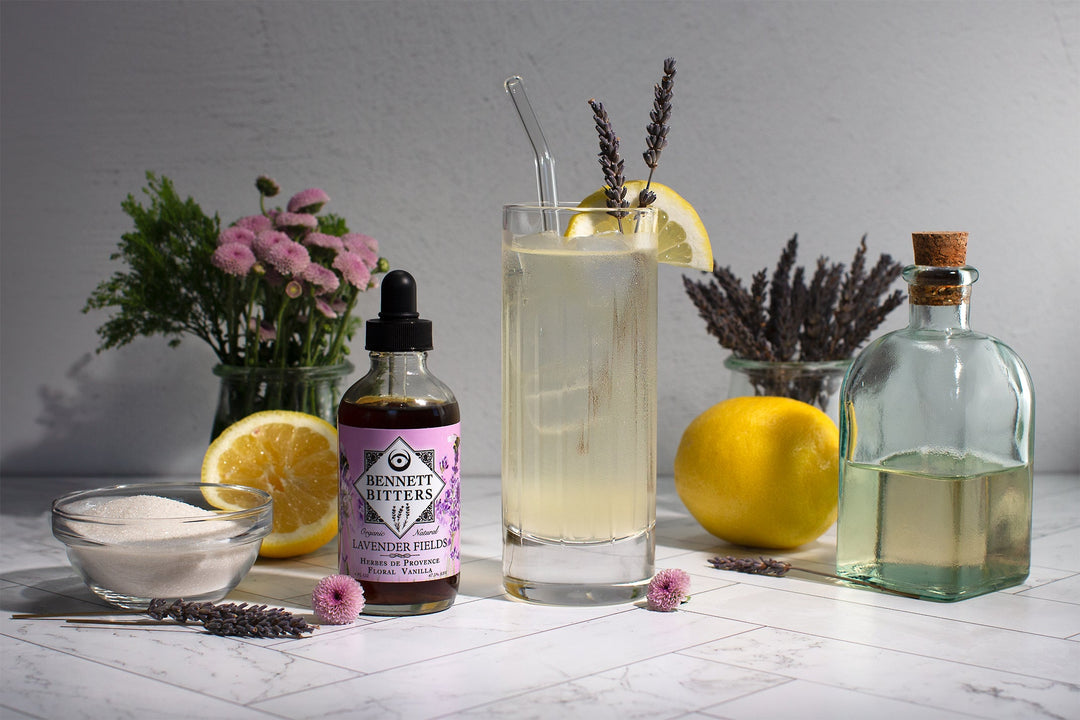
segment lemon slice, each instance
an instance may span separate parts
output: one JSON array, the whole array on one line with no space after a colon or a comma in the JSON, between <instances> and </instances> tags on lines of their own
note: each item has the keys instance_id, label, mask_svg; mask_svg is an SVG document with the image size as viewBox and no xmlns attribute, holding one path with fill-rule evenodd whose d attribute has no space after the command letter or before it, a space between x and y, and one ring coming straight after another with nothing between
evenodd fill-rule
<instances>
[{"instance_id":1,"label":"lemon slice","mask_svg":"<svg viewBox=\"0 0 1080 720\"><path fill-rule=\"evenodd\" d=\"M336 428L320 418L299 412L272 410L253 414L226 428L209 446L202 465L202 483L236 484L265 490L273 499L272 531L262 542L260 556L277 558L291 557L314 551L331 540L338 532L338 449ZM228 488L204 488L204 495L209 503L224 510L244 509L230 501Z\"/></svg>"},{"instance_id":2,"label":"lemon slice","mask_svg":"<svg viewBox=\"0 0 1080 720\"><path fill-rule=\"evenodd\" d=\"M668 186L653 182L649 187L657 196L651 207L658 208L658 261L666 264L700 270L709 271L713 270L713 254L707 231L698 214L689 202ZM567 231L567 236L581 236L616 230L618 226L617 219L607 216L598 221L588 215L583 214L571 217ZM631 199L631 207L638 207L638 194L645 186L645 181L634 180L625 182L627 197ZM605 207L606 201L603 188L589 195L580 203L578 207Z\"/></svg>"}]
</instances>

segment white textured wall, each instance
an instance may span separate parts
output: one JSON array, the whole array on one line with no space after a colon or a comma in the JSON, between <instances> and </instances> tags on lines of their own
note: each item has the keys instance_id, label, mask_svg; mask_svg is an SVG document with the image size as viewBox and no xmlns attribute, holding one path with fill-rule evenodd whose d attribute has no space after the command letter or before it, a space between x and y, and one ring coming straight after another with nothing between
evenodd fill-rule
<instances>
[{"instance_id":1,"label":"white textured wall","mask_svg":"<svg viewBox=\"0 0 1080 720\"><path fill-rule=\"evenodd\" d=\"M661 61L672 54L679 60L673 129L656 179L680 189L704 216L719 261L745 276L774 262L784 241L798 231L805 264L822 254L847 262L865 232L872 252L909 259L911 230L964 229L971 233L969 260L983 272L974 294L972 324L1011 343L1029 364L1038 393L1037 468L1076 471L1080 465L1077 283L1080 230L1080 3L1071 2L275 2L0 3L0 108L2 473L166 474L198 472L215 402L212 354L192 338L173 351L157 338L94 355L101 316L78 312L94 285L117 268L107 258L128 225L119 201L142 187L145 170L157 170L226 221L256 209L252 180L260 172L276 177L287 195L306 186L321 186L353 228L376 236L394 266L408 268L419 278L421 311L437 323L432 368L458 392L466 431L465 465L471 473L497 473L499 444L499 205L535 195L531 158L501 81L522 73L558 161L561 196L579 198L601 183L587 98L605 100L623 140L631 176L641 173L637 152ZM683 427L727 391L724 357L683 294L680 271L664 267L661 274L660 471L667 474ZM373 294L361 309L366 317L377 308ZM889 328L906 321L899 310Z\"/></svg>"}]
</instances>

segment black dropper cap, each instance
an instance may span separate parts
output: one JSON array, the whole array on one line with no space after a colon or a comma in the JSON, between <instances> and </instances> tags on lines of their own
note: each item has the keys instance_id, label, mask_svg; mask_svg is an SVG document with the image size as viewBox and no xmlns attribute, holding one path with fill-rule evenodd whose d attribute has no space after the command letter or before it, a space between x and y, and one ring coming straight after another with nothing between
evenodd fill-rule
<instances>
[{"instance_id":1,"label":"black dropper cap","mask_svg":"<svg viewBox=\"0 0 1080 720\"><path fill-rule=\"evenodd\" d=\"M403 270L393 270L384 277L381 284L381 308L378 318L366 322L366 350L380 352L427 351L432 349L432 321L420 318L417 309L415 280L411 274Z\"/></svg>"}]
</instances>

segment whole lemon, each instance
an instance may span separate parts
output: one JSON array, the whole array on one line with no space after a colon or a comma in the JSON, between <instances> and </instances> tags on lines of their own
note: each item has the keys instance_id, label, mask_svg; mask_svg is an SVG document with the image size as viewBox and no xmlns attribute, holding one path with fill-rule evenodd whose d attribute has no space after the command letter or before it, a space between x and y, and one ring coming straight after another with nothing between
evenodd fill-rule
<instances>
[{"instance_id":1,"label":"whole lemon","mask_svg":"<svg viewBox=\"0 0 1080 720\"><path fill-rule=\"evenodd\" d=\"M790 548L815 540L837 519L839 430L830 417L816 407L787 397L733 397L708 409L689 424L682 437L674 461L674 480L678 495L695 519L712 534L734 544L766 548Z\"/></svg>"}]
</instances>

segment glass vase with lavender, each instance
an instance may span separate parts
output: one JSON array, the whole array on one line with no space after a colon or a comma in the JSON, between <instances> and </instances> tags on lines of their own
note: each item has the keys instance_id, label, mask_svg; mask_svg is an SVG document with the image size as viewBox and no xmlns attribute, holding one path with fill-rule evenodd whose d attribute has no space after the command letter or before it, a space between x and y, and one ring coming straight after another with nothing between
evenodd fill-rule
<instances>
[{"instance_id":1,"label":"glass vase with lavender","mask_svg":"<svg viewBox=\"0 0 1080 720\"><path fill-rule=\"evenodd\" d=\"M889 291L901 266L883 253L872 267L868 267L866 236L861 239L849 267L820 256L812 272L797 264L798 235L788 240L771 275L766 268L754 274L748 286L728 267L715 266L703 281L683 276L685 290L704 321L708 332L733 353L723 364L732 373L727 396L760 395L789 397L816 406L838 421L837 394L855 351L905 298L901 290Z\"/></svg>"}]
</instances>

